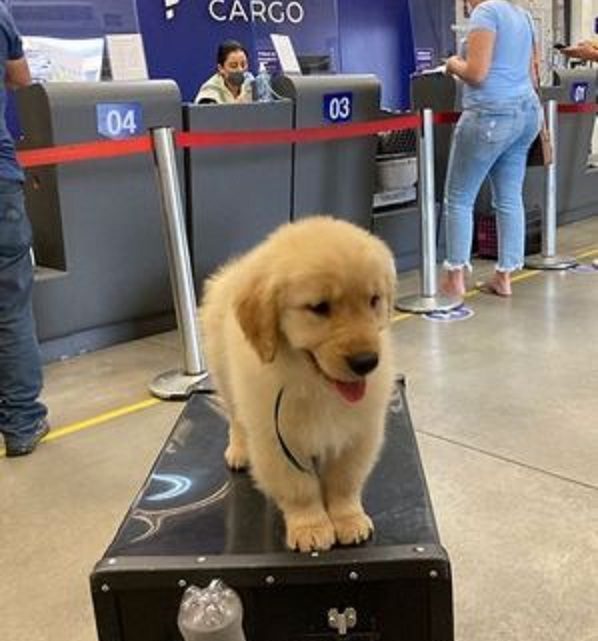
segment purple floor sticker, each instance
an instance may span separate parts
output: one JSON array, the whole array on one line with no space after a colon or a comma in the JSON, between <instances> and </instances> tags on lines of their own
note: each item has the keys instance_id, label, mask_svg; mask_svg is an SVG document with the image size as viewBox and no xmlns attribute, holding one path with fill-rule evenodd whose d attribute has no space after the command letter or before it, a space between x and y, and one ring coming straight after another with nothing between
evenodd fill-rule
<instances>
[{"instance_id":1,"label":"purple floor sticker","mask_svg":"<svg viewBox=\"0 0 598 641\"><path fill-rule=\"evenodd\" d=\"M464 305L446 312L442 311L432 312L424 314L423 316L426 320L445 323L456 322L467 320L474 316L474 311Z\"/></svg>"},{"instance_id":2,"label":"purple floor sticker","mask_svg":"<svg viewBox=\"0 0 598 641\"><path fill-rule=\"evenodd\" d=\"M576 266L569 269L572 273L587 274L598 274L598 263L595 262L591 264L579 264Z\"/></svg>"}]
</instances>

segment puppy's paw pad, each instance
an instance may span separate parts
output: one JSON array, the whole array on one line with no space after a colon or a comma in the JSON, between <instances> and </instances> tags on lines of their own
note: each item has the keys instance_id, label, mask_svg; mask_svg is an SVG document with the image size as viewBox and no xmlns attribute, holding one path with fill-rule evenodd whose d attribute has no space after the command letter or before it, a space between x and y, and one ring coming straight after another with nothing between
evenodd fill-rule
<instances>
[{"instance_id":1,"label":"puppy's paw pad","mask_svg":"<svg viewBox=\"0 0 598 641\"><path fill-rule=\"evenodd\" d=\"M225 459L229 467L233 470L242 470L249 467L249 460L246 452L244 448L230 443L225 452Z\"/></svg>"},{"instance_id":2,"label":"puppy's paw pad","mask_svg":"<svg viewBox=\"0 0 598 641\"><path fill-rule=\"evenodd\" d=\"M329 550L335 542L335 536L334 529L331 523L327 518L312 522L304 522L300 524L287 526L287 544L289 548L298 550L301 552L308 552L316 550Z\"/></svg>"},{"instance_id":3,"label":"puppy's paw pad","mask_svg":"<svg viewBox=\"0 0 598 641\"><path fill-rule=\"evenodd\" d=\"M338 542L343 545L348 545L360 543L369 539L373 533L374 527L371 519L365 512L361 512L338 518L331 517Z\"/></svg>"}]
</instances>

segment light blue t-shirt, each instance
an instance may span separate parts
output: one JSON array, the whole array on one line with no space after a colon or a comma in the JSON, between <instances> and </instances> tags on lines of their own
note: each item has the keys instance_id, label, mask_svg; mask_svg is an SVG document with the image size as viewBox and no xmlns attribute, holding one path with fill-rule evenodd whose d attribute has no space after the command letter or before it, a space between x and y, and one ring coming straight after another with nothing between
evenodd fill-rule
<instances>
[{"instance_id":1,"label":"light blue t-shirt","mask_svg":"<svg viewBox=\"0 0 598 641\"><path fill-rule=\"evenodd\" d=\"M530 74L530 66L535 36L531 16L523 9L505 0L486 0L475 7L470 18L469 31L482 30L495 32L495 42L492 60L488 75L482 83L475 86L464 83L463 90L463 107L487 106L508 103L513 99L533 94L534 90Z\"/></svg>"}]
</instances>

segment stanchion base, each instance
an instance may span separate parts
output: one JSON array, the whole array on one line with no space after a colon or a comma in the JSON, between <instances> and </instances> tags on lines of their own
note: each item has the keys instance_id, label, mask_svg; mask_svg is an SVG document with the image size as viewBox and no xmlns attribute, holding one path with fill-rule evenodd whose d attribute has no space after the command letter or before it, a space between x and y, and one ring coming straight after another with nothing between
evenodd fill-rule
<instances>
[{"instance_id":1,"label":"stanchion base","mask_svg":"<svg viewBox=\"0 0 598 641\"><path fill-rule=\"evenodd\" d=\"M598 259L594 259L592 262L592 264L594 267L594 268L598 269Z\"/></svg>"},{"instance_id":2,"label":"stanchion base","mask_svg":"<svg viewBox=\"0 0 598 641\"><path fill-rule=\"evenodd\" d=\"M204 371L197 375L189 375L180 370L172 370L157 376L149 385L149 389L152 394L157 397L164 400L185 400L189 398L192 393L204 391L208 392L213 390L209 382L208 372Z\"/></svg>"},{"instance_id":3,"label":"stanchion base","mask_svg":"<svg viewBox=\"0 0 598 641\"><path fill-rule=\"evenodd\" d=\"M395 306L397 310L421 314L435 312L442 311L440 312L449 311L455 309L463 304L463 299L438 295L429 297L423 296L413 296L402 298L396 301Z\"/></svg>"},{"instance_id":4,"label":"stanchion base","mask_svg":"<svg viewBox=\"0 0 598 641\"><path fill-rule=\"evenodd\" d=\"M556 256L551 256L535 255L527 258L525 261L525 266L530 269L541 270L563 270L575 267L578 263L576 259L572 257Z\"/></svg>"}]
</instances>

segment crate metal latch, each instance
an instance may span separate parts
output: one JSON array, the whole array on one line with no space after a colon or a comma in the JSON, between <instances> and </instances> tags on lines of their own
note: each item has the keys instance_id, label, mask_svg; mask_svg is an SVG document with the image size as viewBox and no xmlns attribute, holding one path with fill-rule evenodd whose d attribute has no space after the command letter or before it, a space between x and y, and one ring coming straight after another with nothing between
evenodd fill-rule
<instances>
[{"instance_id":1,"label":"crate metal latch","mask_svg":"<svg viewBox=\"0 0 598 641\"><path fill-rule=\"evenodd\" d=\"M340 614L336 608L328 610L328 623L330 628L337 630L339 635L342 636L346 635L348 630L354 628L357 623L357 614L355 608L348 608Z\"/></svg>"}]
</instances>

